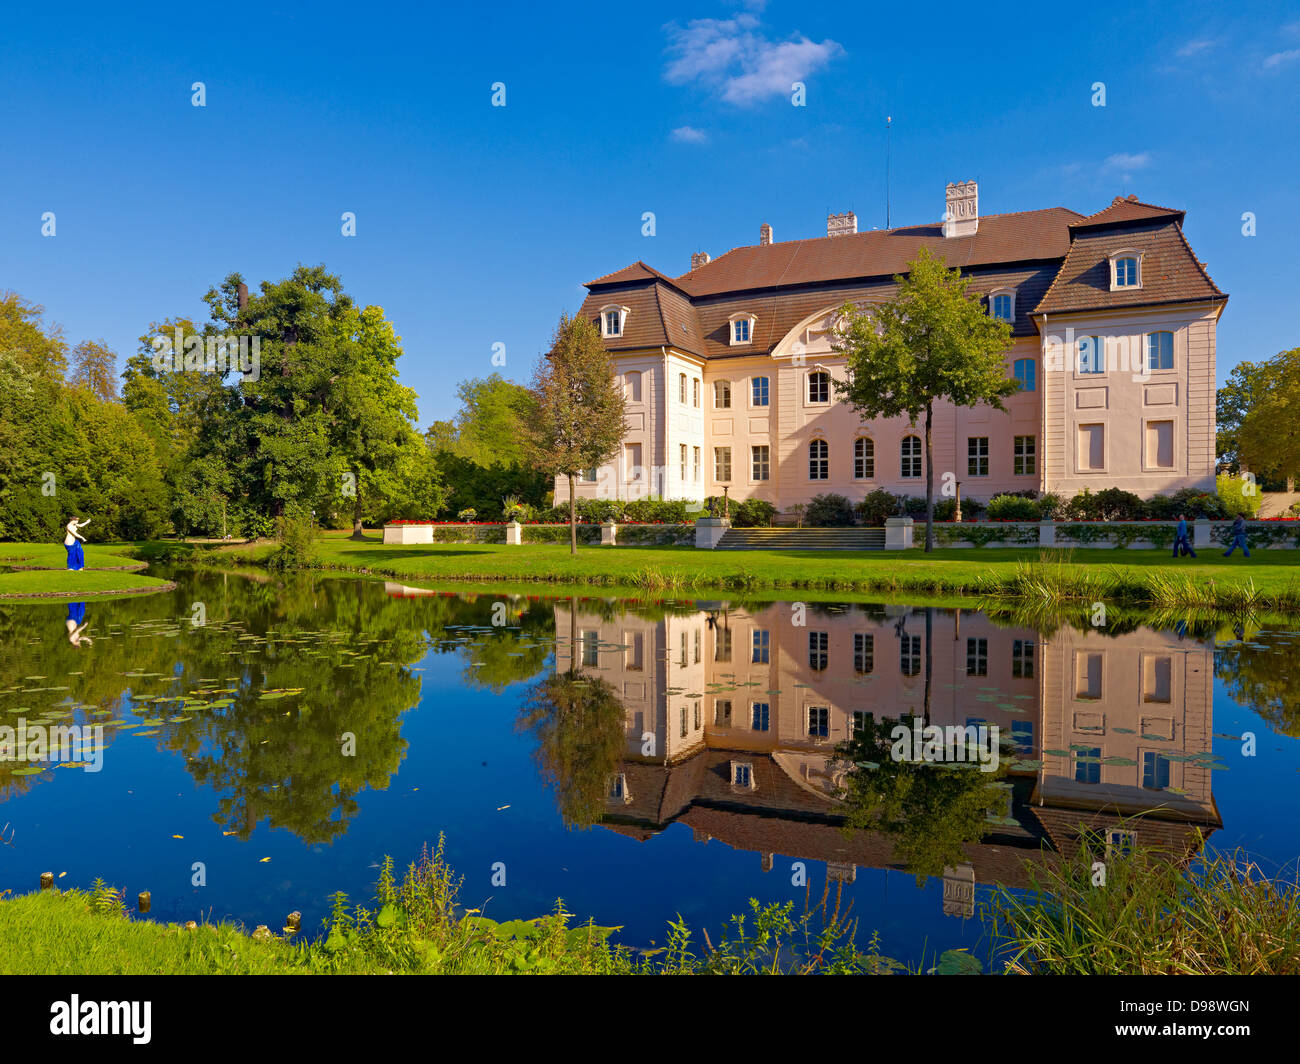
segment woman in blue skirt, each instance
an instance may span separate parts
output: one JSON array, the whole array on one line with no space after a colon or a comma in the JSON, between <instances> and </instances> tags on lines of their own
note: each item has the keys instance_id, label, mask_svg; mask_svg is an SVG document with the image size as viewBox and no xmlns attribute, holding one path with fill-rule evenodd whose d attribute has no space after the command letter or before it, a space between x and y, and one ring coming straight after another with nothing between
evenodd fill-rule
<instances>
[{"instance_id":1,"label":"woman in blue skirt","mask_svg":"<svg viewBox=\"0 0 1300 1064\"><path fill-rule=\"evenodd\" d=\"M82 520L75 517L67 524L64 543L67 554L67 569L71 571L82 571L85 566L85 561L82 543L86 542L79 529L89 523L89 519Z\"/></svg>"}]
</instances>

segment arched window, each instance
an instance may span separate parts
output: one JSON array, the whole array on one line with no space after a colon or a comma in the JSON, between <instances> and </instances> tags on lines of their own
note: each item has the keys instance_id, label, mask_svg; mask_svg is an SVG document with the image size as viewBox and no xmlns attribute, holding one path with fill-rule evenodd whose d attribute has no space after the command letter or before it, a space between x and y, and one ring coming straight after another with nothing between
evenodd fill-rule
<instances>
[{"instance_id":1,"label":"arched window","mask_svg":"<svg viewBox=\"0 0 1300 1064\"><path fill-rule=\"evenodd\" d=\"M854 479L869 479L874 478L874 441L867 437L858 437L854 443Z\"/></svg>"},{"instance_id":2,"label":"arched window","mask_svg":"<svg viewBox=\"0 0 1300 1064\"><path fill-rule=\"evenodd\" d=\"M808 403L813 404L819 404L828 403L830 398L830 374L824 371L815 371L808 374Z\"/></svg>"},{"instance_id":3,"label":"arched window","mask_svg":"<svg viewBox=\"0 0 1300 1064\"><path fill-rule=\"evenodd\" d=\"M914 435L908 435L903 438L900 451L901 463L900 477L911 479L922 477L922 450L920 438Z\"/></svg>"},{"instance_id":4,"label":"arched window","mask_svg":"<svg viewBox=\"0 0 1300 1064\"><path fill-rule=\"evenodd\" d=\"M1030 358L1015 360L1013 370L1015 379L1019 382L1022 391L1036 391L1036 365L1034 360Z\"/></svg>"},{"instance_id":5,"label":"arched window","mask_svg":"<svg viewBox=\"0 0 1300 1064\"><path fill-rule=\"evenodd\" d=\"M813 480L825 480L829 478L829 450L827 441L820 439L815 439L809 443L809 477Z\"/></svg>"},{"instance_id":6,"label":"arched window","mask_svg":"<svg viewBox=\"0 0 1300 1064\"><path fill-rule=\"evenodd\" d=\"M1011 293L994 293L990 299L990 309L993 317L1007 322L1013 322L1013 297Z\"/></svg>"}]
</instances>

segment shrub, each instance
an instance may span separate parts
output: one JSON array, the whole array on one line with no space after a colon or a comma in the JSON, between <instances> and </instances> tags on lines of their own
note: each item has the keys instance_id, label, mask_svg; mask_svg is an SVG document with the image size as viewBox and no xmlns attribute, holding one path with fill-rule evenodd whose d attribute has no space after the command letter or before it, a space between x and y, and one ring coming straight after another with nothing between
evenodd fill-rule
<instances>
[{"instance_id":1,"label":"shrub","mask_svg":"<svg viewBox=\"0 0 1300 1064\"><path fill-rule=\"evenodd\" d=\"M1225 474L1216 477L1216 486L1217 498L1223 509L1225 518L1240 515L1250 518L1256 514L1262 501L1258 485L1245 480L1244 478ZM1248 496L1244 490L1249 483L1253 491Z\"/></svg>"},{"instance_id":2,"label":"shrub","mask_svg":"<svg viewBox=\"0 0 1300 1064\"><path fill-rule=\"evenodd\" d=\"M855 525L855 517L853 507L849 499L842 495L833 493L824 493L814 497L807 503L804 520L808 527L839 527Z\"/></svg>"},{"instance_id":3,"label":"shrub","mask_svg":"<svg viewBox=\"0 0 1300 1064\"><path fill-rule=\"evenodd\" d=\"M1041 520L1042 508L1040 501L1017 495L999 494L988 502L987 513L990 520L1035 522Z\"/></svg>"},{"instance_id":4,"label":"shrub","mask_svg":"<svg viewBox=\"0 0 1300 1064\"><path fill-rule=\"evenodd\" d=\"M1141 520L1147 516L1147 504L1136 494L1116 488L1107 488L1095 494L1086 489L1074 497L1064 508L1062 515L1068 519L1083 521L1093 520L1110 521Z\"/></svg>"},{"instance_id":5,"label":"shrub","mask_svg":"<svg viewBox=\"0 0 1300 1064\"><path fill-rule=\"evenodd\" d=\"M772 503L759 499L748 499L738 505L732 503L732 525L737 528L754 527L770 527L777 512L776 508Z\"/></svg>"},{"instance_id":6,"label":"shrub","mask_svg":"<svg viewBox=\"0 0 1300 1064\"><path fill-rule=\"evenodd\" d=\"M692 515L687 510L691 504L686 500L666 500L659 498L645 498L622 503L622 520L626 522L643 523L665 523L684 522L690 520Z\"/></svg>"},{"instance_id":7,"label":"shrub","mask_svg":"<svg viewBox=\"0 0 1300 1064\"><path fill-rule=\"evenodd\" d=\"M279 545L266 562L268 568L281 570L308 568L316 564L317 560L314 525L310 514L306 507L300 504L289 504L284 515L276 520L276 537Z\"/></svg>"},{"instance_id":8,"label":"shrub","mask_svg":"<svg viewBox=\"0 0 1300 1064\"><path fill-rule=\"evenodd\" d=\"M899 515L901 498L882 488L878 488L866 494L856 507L863 524L874 527L882 526L887 518Z\"/></svg>"}]
</instances>

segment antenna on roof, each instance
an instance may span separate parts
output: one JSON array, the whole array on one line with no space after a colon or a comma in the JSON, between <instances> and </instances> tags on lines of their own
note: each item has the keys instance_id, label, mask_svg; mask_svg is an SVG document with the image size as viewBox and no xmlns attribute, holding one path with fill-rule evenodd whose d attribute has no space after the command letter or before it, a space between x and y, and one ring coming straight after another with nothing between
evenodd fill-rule
<instances>
[{"instance_id":1,"label":"antenna on roof","mask_svg":"<svg viewBox=\"0 0 1300 1064\"><path fill-rule=\"evenodd\" d=\"M891 130L892 132L892 116L887 116L887 147L886 170L887 213L886 222L886 230L890 229L890 172L892 141Z\"/></svg>"}]
</instances>

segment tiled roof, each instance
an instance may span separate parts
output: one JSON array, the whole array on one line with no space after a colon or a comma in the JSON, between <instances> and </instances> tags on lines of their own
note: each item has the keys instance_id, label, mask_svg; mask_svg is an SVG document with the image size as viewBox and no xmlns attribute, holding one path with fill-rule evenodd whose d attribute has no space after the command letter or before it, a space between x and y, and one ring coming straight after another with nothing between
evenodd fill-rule
<instances>
[{"instance_id":1,"label":"tiled roof","mask_svg":"<svg viewBox=\"0 0 1300 1064\"><path fill-rule=\"evenodd\" d=\"M1071 229L1076 230L1097 226L1107 226L1147 220L1175 220L1181 225L1185 215L1184 211L1147 204L1137 200L1136 196L1131 195L1127 197L1116 197L1109 206L1094 214L1071 223Z\"/></svg>"},{"instance_id":2,"label":"tiled roof","mask_svg":"<svg viewBox=\"0 0 1300 1064\"><path fill-rule=\"evenodd\" d=\"M815 238L736 248L675 280L693 297L868 278L890 278L902 272L923 246L942 256L950 267L970 267L1061 259L1069 248L1069 223L1083 216L1064 208L1047 209L981 217L975 235L944 238L941 223L863 232L848 236Z\"/></svg>"},{"instance_id":3,"label":"tiled roof","mask_svg":"<svg viewBox=\"0 0 1300 1064\"><path fill-rule=\"evenodd\" d=\"M1168 217L1119 228L1089 229L1077 233L1052 285L1034 310L1036 314L1125 307L1226 298L1191 250L1177 221ZM1111 291L1110 254L1133 248L1142 252L1141 288Z\"/></svg>"},{"instance_id":4,"label":"tiled roof","mask_svg":"<svg viewBox=\"0 0 1300 1064\"><path fill-rule=\"evenodd\" d=\"M605 341L611 351L669 347L704 358L719 359L767 354L803 320L831 306L852 300L890 298L895 288L893 281L924 246L972 278L971 291L984 295L1003 285L1017 290L1013 336L1035 335L1033 314L1225 298L1189 247L1181 229L1183 211L1143 203L1130 195L1087 217L1062 207L981 217L975 235L944 238L941 223L736 248L674 279L641 261L587 283L589 293L579 312L597 322L601 306L615 304L630 307L623 337ZM1110 293L1108 253L1127 247L1143 250L1142 289ZM750 345L730 344L730 317L738 313L756 316Z\"/></svg>"}]
</instances>

